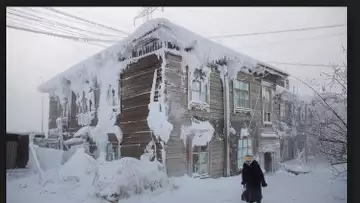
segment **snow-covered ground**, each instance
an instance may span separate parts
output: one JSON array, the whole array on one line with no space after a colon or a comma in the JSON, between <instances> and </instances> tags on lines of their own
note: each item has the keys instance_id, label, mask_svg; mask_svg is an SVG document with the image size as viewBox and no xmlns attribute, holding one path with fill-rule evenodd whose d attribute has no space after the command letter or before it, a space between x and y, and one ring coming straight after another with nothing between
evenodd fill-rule
<instances>
[{"instance_id":1,"label":"snow-covered ground","mask_svg":"<svg viewBox=\"0 0 360 203\"><path fill-rule=\"evenodd\" d=\"M346 194L347 189L346 182L340 179L335 179L331 169L323 160L318 160L310 159L309 164L306 168L311 172L305 174L295 175L282 170L272 174L266 174L266 178L269 186L263 189L263 202L274 203L344 203L347 201ZM218 203L222 202L235 203L243 202L240 200L241 190L241 176L234 176L236 177L213 179L195 179L187 177L174 178L168 187L156 190L152 192L148 191L140 195L134 195L127 199L120 200L121 203L147 203L151 202L162 203L174 202L173 203L195 202ZM62 184L58 184L53 181L48 182L43 188L38 183L38 177L30 172L26 175L24 169L16 173L12 172L7 175L7 203L45 202L64 203L77 203L81 202L92 203L97 203L102 202L93 194L92 189L71 181ZM286 163L286 167L300 168L296 159ZM53 170L48 170L47 175L51 180L55 180L58 174Z\"/></svg>"}]
</instances>

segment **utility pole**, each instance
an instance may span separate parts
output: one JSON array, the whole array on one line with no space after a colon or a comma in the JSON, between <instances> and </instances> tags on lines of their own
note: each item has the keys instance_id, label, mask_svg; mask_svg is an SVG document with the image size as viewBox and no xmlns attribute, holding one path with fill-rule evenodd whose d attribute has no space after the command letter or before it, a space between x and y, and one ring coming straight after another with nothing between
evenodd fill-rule
<instances>
[{"instance_id":1,"label":"utility pole","mask_svg":"<svg viewBox=\"0 0 360 203\"><path fill-rule=\"evenodd\" d=\"M134 25L135 27L135 23L136 19L143 18L143 22L145 22L151 19L152 17L153 12L159 8L160 7L142 7L142 9L138 14L138 15L134 17ZM161 7L162 12L165 10L163 9L165 8Z\"/></svg>"},{"instance_id":2,"label":"utility pole","mask_svg":"<svg viewBox=\"0 0 360 203\"><path fill-rule=\"evenodd\" d=\"M42 93L41 100L41 133L44 133L43 128L43 122L44 124L43 116L44 118L43 113L44 113L43 110L43 106L44 104L43 103L44 97ZM40 76L41 84L43 81L43 80L42 76Z\"/></svg>"}]
</instances>

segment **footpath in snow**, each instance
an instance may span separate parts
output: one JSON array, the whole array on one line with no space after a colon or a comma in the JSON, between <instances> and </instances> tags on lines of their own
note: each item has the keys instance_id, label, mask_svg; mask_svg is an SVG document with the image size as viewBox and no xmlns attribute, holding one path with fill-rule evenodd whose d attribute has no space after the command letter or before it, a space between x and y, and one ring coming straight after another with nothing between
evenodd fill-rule
<instances>
[{"instance_id":1,"label":"footpath in snow","mask_svg":"<svg viewBox=\"0 0 360 203\"><path fill-rule=\"evenodd\" d=\"M276 203L345 203L347 200L346 195L347 187L347 183L339 178L335 180L331 167L322 160L310 160L308 165L309 173L303 174L295 175L286 171L285 168L300 168L295 160L286 163L284 169L272 174L266 174L266 178L269 186L263 189L263 202ZM171 184L164 188L158 189L152 192L147 191L139 195L133 195L129 198L120 200L121 203L147 203L151 202L162 203L167 203L171 202L175 203L194 202L219 203L223 202L232 203L240 203L241 187L241 176L215 179L196 179L184 176L179 178L173 178ZM50 181L43 187L39 184L38 177L32 173L23 174L22 176L18 174L25 171L17 171L15 176L13 172L7 175L7 203L19 203L34 202L43 203L47 202L62 203L78 203L82 202L91 203L107 202L96 197L91 187L70 180L65 184L57 184L56 181ZM59 177L59 173L54 170L49 170L45 173L49 180L55 180Z\"/></svg>"}]
</instances>

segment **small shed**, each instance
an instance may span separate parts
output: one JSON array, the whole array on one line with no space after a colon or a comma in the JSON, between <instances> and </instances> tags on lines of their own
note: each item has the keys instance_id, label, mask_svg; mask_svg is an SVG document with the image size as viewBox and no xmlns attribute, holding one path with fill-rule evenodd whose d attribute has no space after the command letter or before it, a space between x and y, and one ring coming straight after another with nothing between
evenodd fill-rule
<instances>
[{"instance_id":1,"label":"small shed","mask_svg":"<svg viewBox=\"0 0 360 203\"><path fill-rule=\"evenodd\" d=\"M7 131L6 136L6 169L23 168L25 168L29 159L29 134L27 133L8 133Z\"/></svg>"}]
</instances>

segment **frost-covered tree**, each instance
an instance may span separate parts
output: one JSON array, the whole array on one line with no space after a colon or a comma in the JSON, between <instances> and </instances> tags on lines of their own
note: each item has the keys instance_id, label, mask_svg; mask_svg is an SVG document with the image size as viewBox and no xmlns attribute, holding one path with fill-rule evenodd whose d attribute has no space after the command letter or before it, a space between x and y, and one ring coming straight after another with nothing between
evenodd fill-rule
<instances>
[{"instance_id":1,"label":"frost-covered tree","mask_svg":"<svg viewBox=\"0 0 360 203\"><path fill-rule=\"evenodd\" d=\"M321 86L321 90L317 91L314 85L307 84L307 86L314 90L314 97L310 104L310 121L305 132L316 140L320 150L320 153L326 156L335 170L339 164L347 164L347 65L345 61L343 64L331 64L331 72L320 75L327 81ZM342 171L337 170L339 174L346 171L346 169L340 170ZM343 47L344 53L348 52Z\"/></svg>"}]
</instances>

